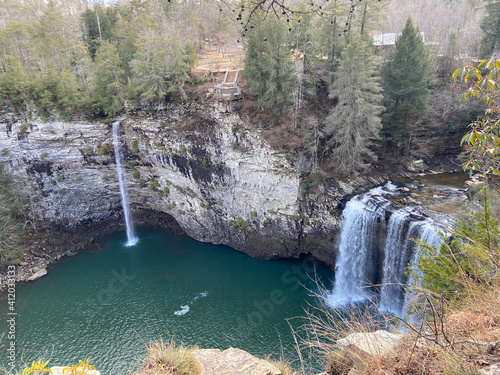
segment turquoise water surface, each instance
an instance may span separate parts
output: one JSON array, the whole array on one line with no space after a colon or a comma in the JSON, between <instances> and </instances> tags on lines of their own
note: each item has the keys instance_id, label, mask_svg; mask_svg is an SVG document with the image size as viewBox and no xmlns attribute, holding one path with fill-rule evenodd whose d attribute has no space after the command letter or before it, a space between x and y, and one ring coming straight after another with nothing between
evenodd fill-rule
<instances>
[{"instance_id":1,"label":"turquoise water surface","mask_svg":"<svg viewBox=\"0 0 500 375\"><path fill-rule=\"evenodd\" d=\"M318 290L307 275L320 277L327 289L331 289L332 270L323 265L314 264L311 260L260 261L227 247L198 242L188 237L157 229L141 229L139 233L140 243L133 247L125 247L125 233L117 233L106 239L102 250L89 249L89 251L67 259L50 268L48 275L32 283L16 285L16 360L19 366L23 360L29 362L40 357L50 359L52 365L66 365L91 356L94 364L103 374L126 374L138 367L145 353L144 344L153 339L173 340L189 345L197 345L203 348L219 348L238 347L260 357L271 355L279 357L281 352L293 359L295 354L291 332L286 319L304 315L304 307L317 302L307 289ZM0 345L0 365L7 368L8 341L5 336ZM0 316L5 317L8 311L7 294L2 294L0 301ZM6 332L8 325L6 317L0 321L0 332Z\"/></svg>"}]
</instances>

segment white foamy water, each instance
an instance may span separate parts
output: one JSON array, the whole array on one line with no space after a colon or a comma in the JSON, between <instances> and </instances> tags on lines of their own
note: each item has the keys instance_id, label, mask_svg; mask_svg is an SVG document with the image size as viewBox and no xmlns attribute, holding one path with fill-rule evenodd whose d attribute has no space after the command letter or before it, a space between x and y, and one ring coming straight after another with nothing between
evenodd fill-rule
<instances>
[{"instance_id":1,"label":"white foamy water","mask_svg":"<svg viewBox=\"0 0 500 375\"><path fill-rule=\"evenodd\" d=\"M186 314L190 311L190 307L187 305L183 305L185 306L181 306L181 309L177 311L174 312L174 315L181 316Z\"/></svg>"},{"instance_id":2,"label":"white foamy water","mask_svg":"<svg viewBox=\"0 0 500 375\"><path fill-rule=\"evenodd\" d=\"M189 305L183 305L180 310L174 312L174 315L181 316L187 314L190 310L189 304L190 305L194 303L197 299L205 297L208 295L208 291L205 291L194 297L188 304Z\"/></svg>"}]
</instances>

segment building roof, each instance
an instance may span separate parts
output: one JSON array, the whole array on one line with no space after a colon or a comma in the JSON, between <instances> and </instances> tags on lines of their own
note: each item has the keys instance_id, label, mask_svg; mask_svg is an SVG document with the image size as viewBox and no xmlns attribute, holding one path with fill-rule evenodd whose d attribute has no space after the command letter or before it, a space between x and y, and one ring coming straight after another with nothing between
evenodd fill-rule
<instances>
[{"instance_id":1,"label":"building roof","mask_svg":"<svg viewBox=\"0 0 500 375\"><path fill-rule=\"evenodd\" d=\"M388 46L395 45L396 39L402 34L400 33L380 33L382 34L377 34L373 35L373 44L376 46ZM420 32L423 41L425 42L425 39L424 32Z\"/></svg>"}]
</instances>

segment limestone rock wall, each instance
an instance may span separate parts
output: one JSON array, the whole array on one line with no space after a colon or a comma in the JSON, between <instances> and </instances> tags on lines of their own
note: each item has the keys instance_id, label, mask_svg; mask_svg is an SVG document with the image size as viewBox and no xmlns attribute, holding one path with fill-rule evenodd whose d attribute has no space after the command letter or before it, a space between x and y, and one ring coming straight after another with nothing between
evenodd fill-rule
<instances>
[{"instance_id":1,"label":"limestone rock wall","mask_svg":"<svg viewBox=\"0 0 500 375\"><path fill-rule=\"evenodd\" d=\"M186 233L197 240L227 245L260 258L297 257L306 252L330 264L334 264L333 240L339 227L340 204L347 196L352 195L356 186L366 188L366 181L351 181L350 185L334 182L322 187L321 194L303 196L300 191L301 180L295 166L287 158L285 153L274 150L265 143L257 130L225 107L209 107L180 106L169 108L153 116L146 114L129 114L122 119L121 131L129 192L134 212L138 214L143 209L166 213L172 216ZM54 121L45 123L37 119L25 123L13 114L3 113L0 124L0 162L4 162L31 203L37 220L42 223L70 229L86 224L98 222L122 213L114 155L111 123L75 121L68 123Z\"/></svg>"}]
</instances>

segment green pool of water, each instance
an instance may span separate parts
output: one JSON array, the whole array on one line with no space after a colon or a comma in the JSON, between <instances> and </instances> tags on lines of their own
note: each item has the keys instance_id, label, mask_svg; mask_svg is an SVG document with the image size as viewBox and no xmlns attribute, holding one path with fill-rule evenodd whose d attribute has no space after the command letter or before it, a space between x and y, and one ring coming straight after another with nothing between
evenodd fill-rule
<instances>
[{"instance_id":1,"label":"green pool of water","mask_svg":"<svg viewBox=\"0 0 500 375\"><path fill-rule=\"evenodd\" d=\"M173 340L189 345L198 345L203 348L219 348L238 347L260 357L271 355L278 357L282 351L290 358L294 358L293 338L286 319L304 315L303 307L317 302L306 288L316 291L316 286L305 274L318 275L327 289L331 289L332 270L308 260L260 261L227 247L201 243L187 237L159 230L145 229L139 231L140 243L133 247L124 247L125 233L116 233L108 238L102 250L83 253L57 264L50 269L48 275L32 283L16 285L16 361L19 367L23 360L29 362L40 357L50 359L52 365L66 365L91 356L94 364L104 374L126 374L138 366L145 353L144 344L153 339ZM7 294L0 297L0 333L8 330L7 316L8 311ZM0 366L8 367L7 350L9 342L5 336L0 345Z\"/></svg>"}]
</instances>

